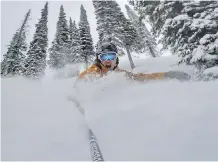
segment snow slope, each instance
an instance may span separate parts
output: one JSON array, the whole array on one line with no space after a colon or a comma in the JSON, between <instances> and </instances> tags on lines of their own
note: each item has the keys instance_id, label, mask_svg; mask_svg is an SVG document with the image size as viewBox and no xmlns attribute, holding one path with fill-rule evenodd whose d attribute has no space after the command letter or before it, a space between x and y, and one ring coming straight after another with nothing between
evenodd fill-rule
<instances>
[{"instance_id":1,"label":"snow slope","mask_svg":"<svg viewBox=\"0 0 218 162\"><path fill-rule=\"evenodd\" d=\"M206 160L218 160L218 129L216 125L218 122L218 108L217 104L218 88L218 81L198 82L180 82L176 80L141 83L127 79L121 74L116 74L112 73L105 77L95 81L86 83L79 83L74 87L75 76L77 71L81 71L82 66L78 66L67 67L65 71L55 72L48 71L48 75L40 82L31 81L20 78L2 79L2 160L90 160L90 156L86 122L73 103L67 101L67 96L73 96L79 101L86 112L86 119L90 127L96 135L105 160ZM192 74L195 70L191 67L176 65L177 58L174 56L166 56L159 58L134 58L136 66L135 72L152 72L174 70L180 69ZM129 64L126 57L120 59L121 68L129 69Z\"/></svg>"}]
</instances>

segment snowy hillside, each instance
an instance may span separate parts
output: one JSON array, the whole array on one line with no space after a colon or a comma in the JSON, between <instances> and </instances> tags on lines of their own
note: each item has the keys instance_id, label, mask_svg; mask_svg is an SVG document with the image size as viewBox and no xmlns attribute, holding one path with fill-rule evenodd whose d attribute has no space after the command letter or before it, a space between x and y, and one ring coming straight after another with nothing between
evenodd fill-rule
<instances>
[{"instance_id":1,"label":"snowy hillside","mask_svg":"<svg viewBox=\"0 0 218 162\"><path fill-rule=\"evenodd\" d=\"M22 78L8 78L2 79L2 160L59 160L90 160L90 155L86 121L76 108L75 105L67 100L68 96L76 97L86 112L86 119L90 127L96 135L105 160L205 160L218 160L218 129L216 125L218 113L217 101L218 91L218 81L198 82L180 82L176 80L150 82L144 83L128 80L121 74L111 74L94 82L86 83L78 83L76 89L74 86L75 76L78 71L81 71L82 66L69 67L58 73L51 72L40 82L26 80ZM140 59L134 58L136 66L135 72L145 72L147 73L160 71L179 70L185 71L192 74L194 70L191 66L176 66L177 58L172 56L166 56L159 58L148 58ZM127 58L121 58L121 68L128 69L129 65Z\"/></svg>"}]
</instances>

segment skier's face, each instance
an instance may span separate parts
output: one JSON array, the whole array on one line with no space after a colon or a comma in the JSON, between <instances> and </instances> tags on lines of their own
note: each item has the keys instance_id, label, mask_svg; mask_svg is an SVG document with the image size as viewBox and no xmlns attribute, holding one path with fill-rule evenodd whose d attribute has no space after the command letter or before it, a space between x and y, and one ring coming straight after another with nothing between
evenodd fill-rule
<instances>
[{"instance_id":1,"label":"skier's face","mask_svg":"<svg viewBox=\"0 0 218 162\"><path fill-rule=\"evenodd\" d=\"M105 67L109 69L113 69L115 66L115 61L107 60L101 63L105 66Z\"/></svg>"},{"instance_id":2,"label":"skier's face","mask_svg":"<svg viewBox=\"0 0 218 162\"><path fill-rule=\"evenodd\" d=\"M99 55L99 59L100 59L103 65L109 69L113 69L116 65L117 54L114 52L106 52L108 53L103 53Z\"/></svg>"}]
</instances>

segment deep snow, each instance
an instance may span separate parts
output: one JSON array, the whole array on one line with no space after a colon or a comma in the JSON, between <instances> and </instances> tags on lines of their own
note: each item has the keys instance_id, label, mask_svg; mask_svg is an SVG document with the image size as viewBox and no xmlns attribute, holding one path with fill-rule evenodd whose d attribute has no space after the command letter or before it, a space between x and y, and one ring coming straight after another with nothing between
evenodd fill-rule
<instances>
[{"instance_id":1,"label":"deep snow","mask_svg":"<svg viewBox=\"0 0 218 162\"><path fill-rule=\"evenodd\" d=\"M218 113L217 99L218 93L218 81L198 82L193 81L187 82L181 82L176 80L148 82L144 83L128 80L121 74L110 74L93 82L83 83L74 84L77 72L82 70L80 65L66 67L66 69L58 72L52 72L48 70L47 75L41 82L31 81L21 78L2 79L2 160L72 160L90 160L90 155L86 121L96 135L105 160L206 160L218 160L218 127L216 126ZM175 70L182 70L191 74L194 72L194 68L183 65L181 66L176 65L177 58L174 56L167 56L158 58L138 58L134 57L136 68L133 72L144 72L148 73L153 72ZM86 122L84 118L75 107L75 105L67 100L68 95L76 98L85 110ZM126 57L120 59L120 68L129 69L129 64Z\"/></svg>"}]
</instances>

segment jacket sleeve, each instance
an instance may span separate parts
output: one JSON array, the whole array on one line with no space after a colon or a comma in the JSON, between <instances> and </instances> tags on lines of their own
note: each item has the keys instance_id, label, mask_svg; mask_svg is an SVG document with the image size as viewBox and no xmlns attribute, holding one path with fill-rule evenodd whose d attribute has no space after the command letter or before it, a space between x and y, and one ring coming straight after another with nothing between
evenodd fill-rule
<instances>
[{"instance_id":1,"label":"jacket sleeve","mask_svg":"<svg viewBox=\"0 0 218 162\"><path fill-rule=\"evenodd\" d=\"M125 74L128 78L140 81L152 80L156 80L171 79L176 79L182 81L190 80L191 77L186 73L181 71L175 71L163 72L157 73L145 74L141 73L133 74L135 73L125 71L126 74Z\"/></svg>"},{"instance_id":2,"label":"jacket sleeve","mask_svg":"<svg viewBox=\"0 0 218 162\"><path fill-rule=\"evenodd\" d=\"M165 72L157 73L146 74L142 73L137 73L135 74L131 72L126 72L128 71L124 72L127 73L124 75L131 79L139 81L154 80L161 80L165 78L166 77L166 73Z\"/></svg>"}]
</instances>

